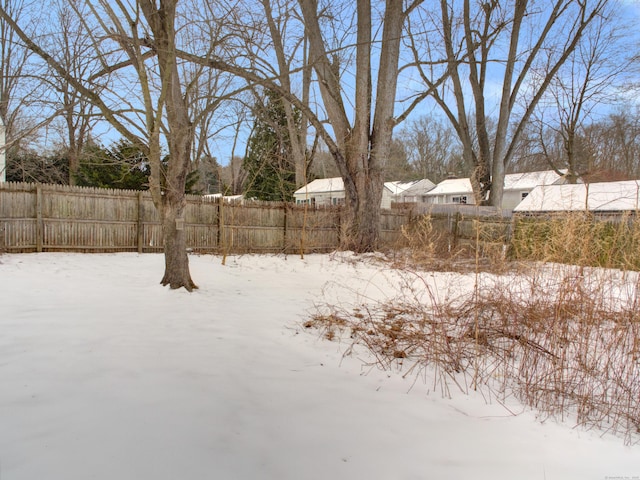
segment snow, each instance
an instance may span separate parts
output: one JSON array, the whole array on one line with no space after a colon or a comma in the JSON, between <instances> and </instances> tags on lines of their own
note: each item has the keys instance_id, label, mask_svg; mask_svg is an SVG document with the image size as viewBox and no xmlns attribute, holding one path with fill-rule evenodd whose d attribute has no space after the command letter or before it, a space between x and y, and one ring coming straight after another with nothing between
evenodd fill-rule
<instances>
[{"instance_id":1,"label":"snow","mask_svg":"<svg viewBox=\"0 0 640 480\"><path fill-rule=\"evenodd\" d=\"M530 190L541 185L550 185L564 181L564 178L552 170L542 171L509 174L505 175L504 189L505 191L514 190ZM565 174L567 170L562 170L563 174Z\"/></svg>"},{"instance_id":2,"label":"snow","mask_svg":"<svg viewBox=\"0 0 640 480\"><path fill-rule=\"evenodd\" d=\"M504 190L509 191L530 190L539 185L549 185L562 180L562 177L552 170L546 171L528 172L522 173L506 174L504 182ZM454 179L447 179L437 184L434 188L426 194L432 196L448 194L469 194L474 192L469 178L456 178Z\"/></svg>"},{"instance_id":3,"label":"snow","mask_svg":"<svg viewBox=\"0 0 640 480\"><path fill-rule=\"evenodd\" d=\"M444 195L448 194L469 193L473 192L472 186L469 178L456 178L454 179L446 179L436 185L436 187L429 191L426 195L431 196Z\"/></svg>"},{"instance_id":4,"label":"snow","mask_svg":"<svg viewBox=\"0 0 640 480\"><path fill-rule=\"evenodd\" d=\"M317 193L344 192L344 183L342 177L332 177L334 178L316 179L295 191L294 193L299 195ZM415 184L417 181L405 182L396 181L394 182L385 182L384 186L394 195L400 194Z\"/></svg>"},{"instance_id":5,"label":"snow","mask_svg":"<svg viewBox=\"0 0 640 480\"><path fill-rule=\"evenodd\" d=\"M412 187L420 181L416 180L414 181L409 181L405 182L399 181L394 181L384 182L384 186L390 191L392 195L400 195Z\"/></svg>"},{"instance_id":6,"label":"snow","mask_svg":"<svg viewBox=\"0 0 640 480\"><path fill-rule=\"evenodd\" d=\"M302 195L316 193L343 192L344 190L344 185L342 177L332 177L334 178L316 179L295 191L293 195Z\"/></svg>"},{"instance_id":7,"label":"snow","mask_svg":"<svg viewBox=\"0 0 640 480\"><path fill-rule=\"evenodd\" d=\"M529 410L511 404L508 409L477 394L466 395L453 389L451 398L443 398L429 380L371 368L365 352L344 357L345 343L324 341L316 331L301 327L316 302L395 295L399 278L381 264L338 255L229 257L224 267L216 256L190 256L192 275L200 289L192 293L168 290L159 285L165 261L160 254L44 254L0 255L0 480L278 479L375 479L574 479L639 478L640 474L640 446L626 447L620 438L539 419ZM430 278L445 289L464 284L468 278L435 272Z\"/></svg>"},{"instance_id":8,"label":"snow","mask_svg":"<svg viewBox=\"0 0 640 480\"><path fill-rule=\"evenodd\" d=\"M586 184L549 185L537 187L513 210L517 212L540 211L584 211L584 210L605 212L610 211L637 211L640 207L640 180L631 180L629 181L609 182Z\"/></svg>"}]
</instances>

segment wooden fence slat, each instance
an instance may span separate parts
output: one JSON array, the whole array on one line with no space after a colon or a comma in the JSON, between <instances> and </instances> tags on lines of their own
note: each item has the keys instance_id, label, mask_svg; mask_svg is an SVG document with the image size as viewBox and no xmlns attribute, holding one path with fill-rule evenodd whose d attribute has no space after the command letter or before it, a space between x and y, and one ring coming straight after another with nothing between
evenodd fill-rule
<instances>
[{"instance_id":1,"label":"wooden fence slat","mask_svg":"<svg viewBox=\"0 0 640 480\"><path fill-rule=\"evenodd\" d=\"M144 213L144 209L142 208L143 196L143 192L139 192L137 196L137 211L138 215L137 222L137 229L136 236L137 250L139 254L143 252L143 231Z\"/></svg>"},{"instance_id":2,"label":"wooden fence slat","mask_svg":"<svg viewBox=\"0 0 640 480\"><path fill-rule=\"evenodd\" d=\"M158 252L163 250L162 226L149 192L21 183L0 183L0 231L3 249L11 252L30 251L117 251ZM213 201L190 195L187 199L184 224L189 249L199 252L279 252L290 253L334 251L339 245L341 226L341 207L304 207L278 202L250 202L242 204L224 203L219 199ZM400 228L412 216L408 210L403 212L385 211L381 217L381 241L392 244L400 235Z\"/></svg>"},{"instance_id":3,"label":"wooden fence slat","mask_svg":"<svg viewBox=\"0 0 640 480\"><path fill-rule=\"evenodd\" d=\"M44 225L42 211L42 188L39 184L36 188L36 249L37 252L43 252L44 230Z\"/></svg>"}]
</instances>

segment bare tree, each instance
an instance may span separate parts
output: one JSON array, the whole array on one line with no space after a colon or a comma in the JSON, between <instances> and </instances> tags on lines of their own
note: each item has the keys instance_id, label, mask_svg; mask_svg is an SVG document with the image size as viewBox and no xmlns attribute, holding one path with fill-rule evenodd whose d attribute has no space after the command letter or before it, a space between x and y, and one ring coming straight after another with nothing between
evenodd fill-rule
<instances>
[{"instance_id":1,"label":"bare tree","mask_svg":"<svg viewBox=\"0 0 640 480\"><path fill-rule=\"evenodd\" d=\"M295 178L296 186L300 187L307 182L307 172L310 161L310 153L307 147L308 121L306 111L308 111L311 81L311 70L308 66L308 40L304 30L295 38L288 40L291 44L289 49L285 43L287 29L291 27L295 6L292 0L277 1L267 0L260 0L264 10L266 22L272 41L273 48L277 61L277 69L274 73L277 77L281 88L293 95L292 77L292 63L298 54L298 50L302 50L301 60L302 80L300 95L300 100L306 109L302 110L302 118L297 118L293 104L283 97L282 100L287 120L288 136L291 146L291 152L295 169ZM274 16L274 5L277 9L278 16Z\"/></svg>"},{"instance_id":2,"label":"bare tree","mask_svg":"<svg viewBox=\"0 0 640 480\"><path fill-rule=\"evenodd\" d=\"M29 118L29 110L41 94L40 66L31 61L32 52L24 46L8 22L0 17L0 117L5 129L7 149L15 145L23 138L32 135L44 121L45 124L49 120L48 116L38 115L40 121ZM37 28L27 4L22 0L0 0L0 8L8 12L13 18L23 20L27 24L26 28L31 33Z\"/></svg>"},{"instance_id":3,"label":"bare tree","mask_svg":"<svg viewBox=\"0 0 640 480\"><path fill-rule=\"evenodd\" d=\"M85 81L74 77L55 56L55 52L47 52L26 33L5 9L0 8L0 16L8 23L29 49L46 61L51 68L98 108L106 121L124 137L140 147L150 162L150 189L154 203L162 219L164 241L165 271L161 283L172 288L183 287L190 291L196 287L189 273L184 223L186 175L189 171L193 131L181 82L176 49L176 0L140 0L128 7L118 1L118 8L106 0L86 2L101 32L88 31L104 70ZM91 84L94 78L120 71L133 69L134 75L128 75L119 87L97 92ZM166 138L170 159L165 173L166 183L161 185L161 134ZM136 85L138 95L135 101L130 100L132 80Z\"/></svg>"},{"instance_id":4,"label":"bare tree","mask_svg":"<svg viewBox=\"0 0 640 480\"><path fill-rule=\"evenodd\" d=\"M460 144L455 132L449 125L441 122L430 116L422 116L410 122L400 131L400 136L406 144L410 162L420 178L428 178L434 182L440 182L450 175L465 176L467 172L465 165L461 161Z\"/></svg>"},{"instance_id":5,"label":"bare tree","mask_svg":"<svg viewBox=\"0 0 640 480\"><path fill-rule=\"evenodd\" d=\"M95 55L91 37L87 36L82 20L89 12L78 2L70 2L66 0L58 0L51 5L50 28L53 34L48 36L50 41L46 47L49 51L58 52L57 57L59 64L75 79L87 84L88 78L102 67ZM68 160L68 183L75 186L83 148L98 118L95 114L96 107L76 89L69 80L50 70L43 78L51 93L51 97L43 97L43 102L52 102L54 111L59 114L63 121L62 143ZM107 77L93 82L92 88L97 94L108 81Z\"/></svg>"},{"instance_id":6,"label":"bare tree","mask_svg":"<svg viewBox=\"0 0 640 480\"><path fill-rule=\"evenodd\" d=\"M397 86L401 39L406 18L419 1L410 4L406 9L401 1L388 0L381 15L384 20L381 37L375 39L380 51L374 52L372 2L368 0L357 0L355 14L355 88L353 112L346 109L347 100L341 83L339 57L327 49L328 40L320 25L320 14L316 0L299 0L310 45L310 63L314 69L328 119L333 131L333 137L324 128L322 135L340 171L345 187L347 214L342 237L343 247L359 251L369 251L375 249L378 243L380 206L384 177L383 165L390 152L393 129L397 123L394 114ZM372 84L373 60L378 57L376 94L374 101Z\"/></svg>"},{"instance_id":7,"label":"bare tree","mask_svg":"<svg viewBox=\"0 0 640 480\"><path fill-rule=\"evenodd\" d=\"M5 182L6 180L6 132L5 125L0 117L0 182Z\"/></svg>"},{"instance_id":8,"label":"bare tree","mask_svg":"<svg viewBox=\"0 0 640 480\"><path fill-rule=\"evenodd\" d=\"M549 4L525 0L474 2L470 0L440 0L440 11L424 18L431 22L431 27L440 33L441 43L436 43L430 38L426 38L422 49L414 48L416 64L422 67L422 78L458 134L466 162L474 169L471 178L477 203L501 206L506 168L512 157L525 127L535 109L560 69L578 46L590 24L601 15L608 0L555 0ZM442 65L448 79L443 88L435 89L443 76L434 76L433 65ZM493 113L498 118L493 139L487 127L487 120ZM476 146L473 141L474 133L477 140Z\"/></svg>"},{"instance_id":9,"label":"bare tree","mask_svg":"<svg viewBox=\"0 0 640 480\"><path fill-rule=\"evenodd\" d=\"M214 139L219 141L229 129L235 131L243 112L236 110L240 93L251 88L246 82L226 72L195 63L184 62L181 69L188 108L193 125L194 137L192 152L192 168L208 178L201 178L200 183L210 189L212 181L219 183L220 168L217 160L211 151ZM181 42L192 50L201 52L207 56L225 49L225 40L228 36L229 24L234 22L233 15L223 21L218 20L224 17L213 2L189 2L181 11L180 22L183 40ZM215 185L216 192L219 187Z\"/></svg>"},{"instance_id":10,"label":"bare tree","mask_svg":"<svg viewBox=\"0 0 640 480\"><path fill-rule=\"evenodd\" d=\"M583 129L583 141L585 148L589 153L591 161L589 167L589 179L607 180L624 178L629 179L635 179L640 178L640 112L638 108L630 109L625 105L620 107L616 112L596 122L592 122Z\"/></svg>"},{"instance_id":11,"label":"bare tree","mask_svg":"<svg viewBox=\"0 0 640 480\"><path fill-rule=\"evenodd\" d=\"M355 22L345 27L348 32L356 29L352 39L350 32L338 37L333 35L341 25L323 28L321 24L322 10L315 0L299 0L309 45L309 63L313 68L327 121L323 120L302 101L299 95L291 93L280 85L277 77L267 76L248 62L243 64L217 56L204 58L195 52L182 51L182 58L228 71L276 92L304 112L332 155L344 182L346 198L341 247L361 252L375 249L379 238L379 220L383 183L383 161L388 155L391 144L393 128L407 115L394 116L401 40L406 19L410 13L423 0L415 0L405 8L402 1L388 0L383 10L377 13L376 19L383 19L383 24L375 30L382 33L379 37L373 37L372 1L359 0L349 16ZM341 58L353 53L355 61L348 80L341 77ZM373 73L377 74L375 97L373 93ZM340 45L331 51L327 45ZM343 4L343 8L351 8L351 4Z\"/></svg>"},{"instance_id":12,"label":"bare tree","mask_svg":"<svg viewBox=\"0 0 640 480\"><path fill-rule=\"evenodd\" d=\"M569 183L576 183L579 177L588 173L592 166L585 162L587 156L579 151L585 123L590 121L592 112L596 109L612 103L617 95L616 83L620 84L626 80L623 75L627 71L630 63L629 50L623 43L622 31L614 26L618 24L610 19L612 12L607 12L607 16L600 16L594 20L583 39L549 85L546 102L544 98L534 119L539 126L539 138L542 151L550 166L559 173L566 167L566 178ZM547 145L548 139L561 138L562 155L549 154L552 147Z\"/></svg>"},{"instance_id":13,"label":"bare tree","mask_svg":"<svg viewBox=\"0 0 640 480\"><path fill-rule=\"evenodd\" d=\"M226 182L226 190L220 193L231 195L238 195L242 194L246 191L247 173L243 167L244 157L237 154L238 145L243 127L247 125L249 120L249 107L246 102L237 101L232 103L230 112L234 120L233 127L234 132L231 143L231 157L227 165L222 168L221 175L222 179ZM246 158L246 150L244 155Z\"/></svg>"},{"instance_id":14,"label":"bare tree","mask_svg":"<svg viewBox=\"0 0 640 480\"><path fill-rule=\"evenodd\" d=\"M339 177L340 173L331 154L327 150L325 146L321 143L318 148L309 172L311 178L328 178Z\"/></svg>"}]
</instances>

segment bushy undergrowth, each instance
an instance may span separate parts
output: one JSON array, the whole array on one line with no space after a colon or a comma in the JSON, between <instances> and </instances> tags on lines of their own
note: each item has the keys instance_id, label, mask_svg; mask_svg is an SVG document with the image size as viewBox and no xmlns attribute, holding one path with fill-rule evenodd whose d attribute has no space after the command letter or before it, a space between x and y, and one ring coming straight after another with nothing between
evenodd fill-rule
<instances>
[{"instance_id":1,"label":"bushy undergrowth","mask_svg":"<svg viewBox=\"0 0 640 480\"><path fill-rule=\"evenodd\" d=\"M456 295L440 291L428 270L444 270L448 265L458 273L461 259L446 249L447 256L437 260L443 244L430 234L428 223L416 230L424 235L408 237L408 249L394 258L394 265L407 281L401 295L381 302L368 301L357 305L322 304L304 326L318 328L327 339L349 339L346 355L363 345L373 356L373 363L384 368L401 367L405 375L433 372L434 388L449 396L453 386L465 391L473 389L502 400L514 395L522 403L536 409L541 416L571 421L585 428L595 428L622 436L628 444L640 443L640 273L627 271L550 263L507 263L503 257L485 260L485 264L500 263L497 274L483 272L480 250L475 253L475 273L461 273L460 278L472 279L473 287L457 290ZM587 245L579 244L585 254L592 255ZM583 258L576 265L590 264ZM583 240L579 234L573 244ZM576 225L566 227L575 232Z\"/></svg>"},{"instance_id":2,"label":"bushy undergrowth","mask_svg":"<svg viewBox=\"0 0 640 480\"><path fill-rule=\"evenodd\" d=\"M629 214L606 221L595 217L591 213L577 212L544 219L540 218L520 219L515 224L510 247L513 258L531 260L634 270L640 270L640 221L636 215Z\"/></svg>"},{"instance_id":3,"label":"bushy undergrowth","mask_svg":"<svg viewBox=\"0 0 640 480\"><path fill-rule=\"evenodd\" d=\"M622 435L628 443L637 443L640 429L640 300L637 295L638 279L631 291L617 291L616 277L586 276L574 268L502 277L461 296L438 302L417 301L425 296L408 294L404 299L349 307L324 304L304 326L319 328L327 339L350 337L349 351L360 344L372 353L376 364L384 368L402 363L407 375L432 367L436 373L433 381L443 394L449 395L452 384L465 391L475 389L502 397L514 395L522 402L538 410L542 415L562 419L570 418L582 426L601 429ZM439 296L434 293L428 296L434 299Z\"/></svg>"},{"instance_id":4,"label":"bushy undergrowth","mask_svg":"<svg viewBox=\"0 0 640 480\"><path fill-rule=\"evenodd\" d=\"M447 220L433 218L429 215L423 215L418 217L411 223L402 227L401 232L401 238L393 248L386 252L396 267L426 268L436 271L456 271L460 272L480 269L484 271L500 272L504 270L507 249L505 243L495 241L496 236L492 225L475 220L473 224L477 234L472 239L457 237L449 233L449 228L443 225Z\"/></svg>"}]
</instances>

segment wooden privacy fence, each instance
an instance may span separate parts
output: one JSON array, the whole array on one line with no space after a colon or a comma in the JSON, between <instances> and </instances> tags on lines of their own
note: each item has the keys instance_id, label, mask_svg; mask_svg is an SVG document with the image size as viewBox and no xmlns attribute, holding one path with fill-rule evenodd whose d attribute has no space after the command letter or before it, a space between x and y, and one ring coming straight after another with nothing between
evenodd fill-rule
<instances>
[{"instance_id":1,"label":"wooden privacy fence","mask_svg":"<svg viewBox=\"0 0 640 480\"><path fill-rule=\"evenodd\" d=\"M0 183L0 251L15 252L67 251L100 252L136 251L140 253L163 251L162 224L149 192L19 183ZM262 202L230 203L188 195L184 227L187 235L187 247L196 252L260 253L275 252L294 253L325 252L337 249L340 239L341 207L313 208L284 203ZM407 211L383 211L381 217L381 244L390 245L399 238L402 225L408 222L411 214Z\"/></svg>"},{"instance_id":2,"label":"wooden privacy fence","mask_svg":"<svg viewBox=\"0 0 640 480\"><path fill-rule=\"evenodd\" d=\"M513 228L512 219L512 212L507 210L500 210L490 207L418 204L414 209L413 217L417 219L428 217L429 230L433 241L438 243L439 247L444 248L446 252L458 254L462 253L473 254L479 253L482 257L488 255L492 256L496 253L503 253L510 242Z\"/></svg>"}]
</instances>

